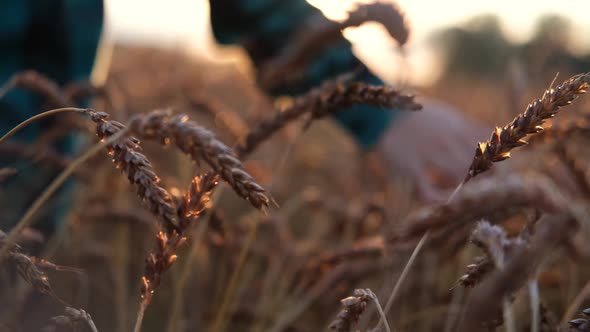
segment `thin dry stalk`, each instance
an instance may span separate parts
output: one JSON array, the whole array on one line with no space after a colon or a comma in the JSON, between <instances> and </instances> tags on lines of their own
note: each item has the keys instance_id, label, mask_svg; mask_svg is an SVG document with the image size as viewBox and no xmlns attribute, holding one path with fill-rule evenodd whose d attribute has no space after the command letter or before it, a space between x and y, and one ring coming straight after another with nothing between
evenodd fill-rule
<instances>
[{"instance_id":1,"label":"thin dry stalk","mask_svg":"<svg viewBox=\"0 0 590 332\"><path fill-rule=\"evenodd\" d=\"M342 299L341 301L342 308L335 319L329 326L331 330L339 332L350 332L358 322L360 317L367 307L371 298L365 290L359 289L355 289L352 296Z\"/></svg>"},{"instance_id":2,"label":"thin dry stalk","mask_svg":"<svg viewBox=\"0 0 590 332\"><path fill-rule=\"evenodd\" d=\"M375 86L359 82L345 83L338 80L328 82L304 95L295 99L292 105L279 111L271 118L259 122L251 131L245 139L244 143L236 148L237 154L240 158L244 158L251 153L263 142L276 132L291 122L308 113L315 119L320 118L346 107L358 104L365 104L392 109L417 111L423 107L414 101L414 96L406 95L390 87L382 86ZM384 108L384 112L390 111Z\"/></svg>"},{"instance_id":3,"label":"thin dry stalk","mask_svg":"<svg viewBox=\"0 0 590 332\"><path fill-rule=\"evenodd\" d=\"M0 144L0 155L4 155L12 157L28 158L36 162L41 162L48 166L61 170L65 169L72 161L70 158L57 152L55 149L49 146L45 146L41 149L39 149L34 145L27 144L17 141L7 141ZM87 180L91 178L91 174L89 169L85 167L80 167L76 172L76 176L83 180ZM2 178L3 173L0 172L0 181ZM7 170L6 175L7 176L11 175Z\"/></svg>"},{"instance_id":4,"label":"thin dry stalk","mask_svg":"<svg viewBox=\"0 0 590 332\"><path fill-rule=\"evenodd\" d=\"M573 317L575 313L583 303L586 300L590 297L590 279L578 293L572 302L570 303L562 317L561 321L563 325L564 324Z\"/></svg>"},{"instance_id":5,"label":"thin dry stalk","mask_svg":"<svg viewBox=\"0 0 590 332\"><path fill-rule=\"evenodd\" d=\"M60 108L51 110L38 114L27 119L16 126L10 130L10 131L0 138L0 144L2 143L12 136L17 132L31 123L46 117L61 113L72 112L84 113L88 114L92 110L70 107Z\"/></svg>"},{"instance_id":6,"label":"thin dry stalk","mask_svg":"<svg viewBox=\"0 0 590 332\"><path fill-rule=\"evenodd\" d=\"M542 323L541 319L540 306L540 300L538 282L536 278L529 281L528 285L530 302L531 308L531 332L540 332L541 323Z\"/></svg>"},{"instance_id":7,"label":"thin dry stalk","mask_svg":"<svg viewBox=\"0 0 590 332\"><path fill-rule=\"evenodd\" d=\"M154 111L148 114L134 117L130 122L130 129L144 139L157 139L166 144L173 143L183 152L189 155L196 162L203 160L229 184L237 194L248 201L255 207L259 209L268 209L270 199L263 187L256 183L252 177L245 171L241 162L232 150L216 138L214 134L208 130L189 120L187 116L182 114L173 116L169 111Z\"/></svg>"},{"instance_id":8,"label":"thin dry stalk","mask_svg":"<svg viewBox=\"0 0 590 332\"><path fill-rule=\"evenodd\" d=\"M235 269L231 275L230 279L224 293L222 302L218 310L211 329L212 332L220 332L224 330L225 325L227 322L226 315L230 308L231 302L237 289L240 276L247 260L250 247L256 238L258 227L258 221L256 220L253 225L251 225L244 244L240 252L235 265Z\"/></svg>"},{"instance_id":9,"label":"thin dry stalk","mask_svg":"<svg viewBox=\"0 0 590 332\"><path fill-rule=\"evenodd\" d=\"M549 119L555 116L561 107L568 105L581 94L585 93L590 81L590 73L575 76L569 79L556 88L546 90L543 96L539 99L528 105L524 113L520 114L510 123L502 128L497 127L488 141L479 144L473 160L465 179L464 182L491 168L494 162L498 162L506 159L510 157L510 151L528 143L524 139L529 135L538 133L542 131L545 120Z\"/></svg>"},{"instance_id":10,"label":"thin dry stalk","mask_svg":"<svg viewBox=\"0 0 590 332\"><path fill-rule=\"evenodd\" d=\"M385 262L373 260L361 260L338 266L328 274L323 277L310 289L305 294L301 300L289 307L289 310L279 316L268 331L274 332L283 331L289 326L313 303L328 290L333 288L340 282L345 280L349 282L353 282L369 275L373 275L391 267L392 261Z\"/></svg>"},{"instance_id":11,"label":"thin dry stalk","mask_svg":"<svg viewBox=\"0 0 590 332\"><path fill-rule=\"evenodd\" d=\"M123 129L114 134L107 139L95 145L75 160L55 178L32 204L21 218L16 224L4 240L4 245L0 247L0 262L4 257L12 244L14 244L16 239L21 233L25 229L33 222L33 218L35 214L41 207L59 188L76 169L102 149L120 139L127 131Z\"/></svg>"}]
</instances>

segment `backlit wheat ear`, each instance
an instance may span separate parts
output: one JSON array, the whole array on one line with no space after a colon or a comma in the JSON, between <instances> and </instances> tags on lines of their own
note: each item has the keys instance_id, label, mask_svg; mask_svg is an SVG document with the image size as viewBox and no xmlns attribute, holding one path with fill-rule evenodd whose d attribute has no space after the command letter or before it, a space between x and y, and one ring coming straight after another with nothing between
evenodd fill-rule
<instances>
[{"instance_id":1,"label":"backlit wheat ear","mask_svg":"<svg viewBox=\"0 0 590 332\"><path fill-rule=\"evenodd\" d=\"M524 139L529 135L538 133L542 131L545 120L552 118L558 112L561 107L568 105L581 94L585 93L590 81L590 72L572 77L557 87L548 89L540 99L529 104L525 112L519 115L510 123L502 128L497 127L488 141L479 144L476 150L475 155L464 182L491 168L494 162L498 162L509 158L511 150L527 143Z\"/></svg>"},{"instance_id":2,"label":"backlit wheat ear","mask_svg":"<svg viewBox=\"0 0 590 332\"><path fill-rule=\"evenodd\" d=\"M183 152L190 156L196 162L203 160L229 184L237 194L248 201L255 207L259 209L266 209L269 205L270 200L264 188L257 183L244 169L241 162L231 148L219 141L212 132L191 121L184 114L174 115L167 111L154 111L147 114L134 117L130 122L130 129L144 139L156 139L166 144L170 143L174 144Z\"/></svg>"},{"instance_id":3,"label":"backlit wheat ear","mask_svg":"<svg viewBox=\"0 0 590 332\"><path fill-rule=\"evenodd\" d=\"M314 118L320 118L346 107L359 104L365 104L384 108L384 113L393 109L414 111L419 110L423 107L414 101L414 96L403 94L399 91L387 86L375 86L360 82L347 83L338 81L330 81L304 95L296 98L290 107L277 111L274 117L259 122L245 138L245 143L236 148L238 156L242 158L250 154L263 142L276 132L291 122L308 113Z\"/></svg>"},{"instance_id":4,"label":"backlit wheat ear","mask_svg":"<svg viewBox=\"0 0 590 332\"><path fill-rule=\"evenodd\" d=\"M408 216L403 223L407 227L403 233L394 239L409 239L422 235L426 230L435 231L439 230L499 214L509 214L523 208L535 207L548 212L556 212L564 210L568 205L564 198L555 190L555 183L544 177L524 178L514 175L501 179L493 178L482 180L464 187L450 203L423 208Z\"/></svg>"},{"instance_id":5,"label":"backlit wheat ear","mask_svg":"<svg viewBox=\"0 0 590 332\"><path fill-rule=\"evenodd\" d=\"M171 196L167 191L159 185L160 179L153 170L151 163L146 156L141 153L141 148L137 139L133 137L128 136L108 146L109 153L112 157L114 164L126 174L129 182L136 186L138 195L147 205L150 211L162 221L166 229L173 229L178 226L178 222L176 214L176 208ZM111 136L118 132L124 128L123 124L108 119L108 114L101 112L92 112L91 117L92 121L96 123L96 133L99 138L103 139Z\"/></svg>"},{"instance_id":6,"label":"backlit wheat ear","mask_svg":"<svg viewBox=\"0 0 590 332\"><path fill-rule=\"evenodd\" d=\"M146 260L145 273L142 278L141 293L142 302L146 305L151 303L152 298L155 291L159 286L163 274L170 268L177 258L176 254L178 250L187 240L186 236L190 226L196 221L209 206L210 202L210 197L218 182L218 175L207 174L206 175L194 178L189 189L178 205L177 213L179 221L179 225L178 229L166 232L160 232L156 235L157 243L157 249L153 252L149 254Z\"/></svg>"}]
</instances>

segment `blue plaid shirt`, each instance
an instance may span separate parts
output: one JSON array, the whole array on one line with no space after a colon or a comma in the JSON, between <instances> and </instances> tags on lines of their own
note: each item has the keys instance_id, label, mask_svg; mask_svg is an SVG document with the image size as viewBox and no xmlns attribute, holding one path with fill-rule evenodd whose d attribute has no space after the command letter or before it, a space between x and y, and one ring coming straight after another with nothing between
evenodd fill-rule
<instances>
[{"instance_id":1,"label":"blue plaid shirt","mask_svg":"<svg viewBox=\"0 0 590 332\"><path fill-rule=\"evenodd\" d=\"M248 44L246 48L255 63L260 64L276 55L287 46L301 25L307 18L320 14L319 10L310 5L304 0L210 0L212 28L216 39L223 44ZM311 88L319 85L324 81L359 68L363 64L354 56L350 43L343 38L325 49L306 69L301 80L296 83L268 92L274 95L295 95L303 93ZM363 149L371 149L390 125L396 112L365 105L358 105L341 110L334 116L340 125L349 131ZM381 80L366 70L359 79L372 84L383 84Z\"/></svg>"},{"instance_id":2,"label":"blue plaid shirt","mask_svg":"<svg viewBox=\"0 0 590 332\"><path fill-rule=\"evenodd\" d=\"M62 85L71 81L88 79L92 68L102 27L103 17L103 0L0 0L0 84L5 84L16 73L29 69L33 69L49 77ZM52 179L56 174L56 170L47 168L43 164L13 156L0 156L0 167L9 167L17 169L18 174L0 183L0 227L10 227ZM18 89L10 92L0 99L0 135L5 133L20 122L35 114L42 112L43 98L28 91ZM40 133L52 122L50 120L34 123L16 135L15 140L23 142L34 142ZM59 218L55 213L64 202L54 201L41 213L42 226L50 228ZM72 152L73 139L71 136L55 147L58 151L67 154Z\"/></svg>"}]
</instances>

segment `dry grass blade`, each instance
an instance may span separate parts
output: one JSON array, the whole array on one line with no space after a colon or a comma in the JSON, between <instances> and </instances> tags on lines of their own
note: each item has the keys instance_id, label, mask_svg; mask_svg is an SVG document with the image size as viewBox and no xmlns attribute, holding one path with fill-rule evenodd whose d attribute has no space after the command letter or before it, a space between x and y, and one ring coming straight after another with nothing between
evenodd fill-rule
<instances>
[{"instance_id":1,"label":"dry grass blade","mask_svg":"<svg viewBox=\"0 0 590 332\"><path fill-rule=\"evenodd\" d=\"M147 139L157 139L166 144L173 143L183 152L189 155L196 162L204 160L231 186L238 195L247 200L255 207L259 209L264 209L268 208L270 200L264 188L255 182L253 178L245 171L241 162L232 150L216 138L214 134L208 130L189 120L187 116L182 114L173 116L167 111L154 111L145 115L134 117L130 122L130 129L141 137Z\"/></svg>"},{"instance_id":2,"label":"dry grass blade","mask_svg":"<svg viewBox=\"0 0 590 332\"><path fill-rule=\"evenodd\" d=\"M408 110L419 110L423 107L414 101L414 97L400 92L390 87L382 86L375 86L359 82L348 83L337 81L328 82L304 95L295 99L290 107L278 111L274 117L259 122L246 137L243 145L238 146L236 150L239 157L243 158L252 152L263 142L277 131L293 121L308 113L314 118L320 118L349 106L359 104L366 104L385 108L384 113L391 109Z\"/></svg>"},{"instance_id":3,"label":"dry grass blade","mask_svg":"<svg viewBox=\"0 0 590 332\"><path fill-rule=\"evenodd\" d=\"M483 143L480 143L476 151L475 155L464 182L491 168L493 163L501 161L510 157L510 151L515 148L527 144L524 138L531 134L535 134L542 131L545 120L552 118L559 111L560 107L568 105L581 94L585 93L590 81L590 74L586 73L572 77L556 88L546 90L541 98L529 104L525 112L519 115L510 123L502 128L496 128L489 140Z\"/></svg>"},{"instance_id":4,"label":"dry grass blade","mask_svg":"<svg viewBox=\"0 0 590 332\"><path fill-rule=\"evenodd\" d=\"M173 229L178 226L178 222L176 212L176 208L171 196L168 191L159 185L160 179L153 170L151 163L146 156L141 153L141 148L137 139L130 136L120 141L107 146L109 153L112 157L113 163L126 174L129 182L136 186L138 195L147 205L150 211L162 221L166 229ZM92 121L96 123L96 134L101 140L110 137L123 130L125 126L119 122L108 120L108 114L101 112L92 112L91 117Z\"/></svg>"},{"instance_id":5,"label":"dry grass blade","mask_svg":"<svg viewBox=\"0 0 590 332\"><path fill-rule=\"evenodd\" d=\"M7 141L0 144L0 155L10 157L26 158L35 162L41 162L45 165L59 170L63 170L72 162L71 158L60 153L50 146L45 146L41 149L33 145L27 144L17 141ZM76 172L76 176L83 181L89 180L93 175L87 167L80 167ZM0 181L15 174L10 172L11 168L0 169ZM11 169L15 172L17 170Z\"/></svg>"}]
</instances>

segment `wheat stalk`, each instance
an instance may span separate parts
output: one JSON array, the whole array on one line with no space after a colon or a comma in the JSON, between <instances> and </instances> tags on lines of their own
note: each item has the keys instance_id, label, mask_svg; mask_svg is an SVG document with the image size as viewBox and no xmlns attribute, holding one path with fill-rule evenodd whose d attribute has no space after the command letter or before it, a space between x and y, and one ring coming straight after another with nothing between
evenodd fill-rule
<instances>
[{"instance_id":1,"label":"wheat stalk","mask_svg":"<svg viewBox=\"0 0 590 332\"><path fill-rule=\"evenodd\" d=\"M409 110L415 111L421 109L421 105L415 102L413 96L404 94L390 87L384 86L375 86L360 82L347 83L336 80L325 83L321 86L294 100L291 106L277 111L273 117L259 122L246 137L243 144L236 148L237 155L241 158L245 157L251 153L263 142L276 132L291 122L309 113L313 119L321 118L346 107L358 104L366 104L386 108L384 112L390 111L390 109Z\"/></svg>"}]
</instances>

